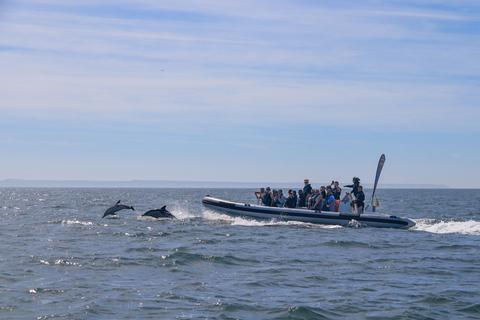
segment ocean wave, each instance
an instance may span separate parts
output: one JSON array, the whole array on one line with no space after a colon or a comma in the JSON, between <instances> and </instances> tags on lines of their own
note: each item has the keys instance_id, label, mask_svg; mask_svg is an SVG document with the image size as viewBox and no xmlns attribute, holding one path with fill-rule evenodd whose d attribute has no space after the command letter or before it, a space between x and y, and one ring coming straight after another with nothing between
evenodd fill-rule
<instances>
[{"instance_id":1,"label":"ocean wave","mask_svg":"<svg viewBox=\"0 0 480 320\"><path fill-rule=\"evenodd\" d=\"M335 240L331 240L323 243L322 245L326 247L330 247L349 248L370 248L373 246L369 243L352 240L347 241Z\"/></svg>"},{"instance_id":2,"label":"ocean wave","mask_svg":"<svg viewBox=\"0 0 480 320\"><path fill-rule=\"evenodd\" d=\"M0 189L2 250L0 280L5 285L1 295L5 303L0 308L10 319L97 318L120 319L188 318L193 319L309 319L408 318L437 319L478 318L480 312L478 278L480 227L478 215L478 191L458 190L436 191L403 190L381 191L389 196L381 204L393 203L386 212L416 219L417 226L407 230L367 228L356 229L307 223L269 220L253 220L214 213L205 209L201 201L202 195L218 193L229 199L248 199L253 190L247 189L214 190L206 189L72 189ZM143 211L165 205L179 220L154 220L137 218ZM122 211L116 219L101 219L105 209L120 199L140 210L136 213ZM453 198L466 199L465 205L459 210L443 205ZM398 199L405 199L404 205L398 205ZM56 205L66 206L59 210Z\"/></svg>"},{"instance_id":3,"label":"ocean wave","mask_svg":"<svg viewBox=\"0 0 480 320\"><path fill-rule=\"evenodd\" d=\"M479 315L480 313L480 304L472 304L471 306L466 308L460 309L461 313L462 312L468 313L474 315Z\"/></svg>"},{"instance_id":4,"label":"ocean wave","mask_svg":"<svg viewBox=\"0 0 480 320\"><path fill-rule=\"evenodd\" d=\"M160 257L166 262L176 266L186 266L194 264L207 262L221 265L230 266L238 266L256 264L260 264L260 262L254 259L245 259L237 257L231 254L229 254L222 256L215 256L207 254L196 253L178 252L174 252L174 253Z\"/></svg>"},{"instance_id":5,"label":"ocean wave","mask_svg":"<svg viewBox=\"0 0 480 320\"><path fill-rule=\"evenodd\" d=\"M416 226L412 229L423 231L440 234L453 233L469 235L480 235L480 222L475 220L461 221L440 221L436 219L419 219L415 220Z\"/></svg>"}]
</instances>

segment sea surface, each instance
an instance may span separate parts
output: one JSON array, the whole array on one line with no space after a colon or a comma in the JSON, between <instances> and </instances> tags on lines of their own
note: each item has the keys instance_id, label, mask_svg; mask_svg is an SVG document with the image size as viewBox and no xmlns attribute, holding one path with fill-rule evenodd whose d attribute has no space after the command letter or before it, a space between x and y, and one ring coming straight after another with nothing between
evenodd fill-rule
<instances>
[{"instance_id":1,"label":"sea surface","mask_svg":"<svg viewBox=\"0 0 480 320\"><path fill-rule=\"evenodd\" d=\"M56 188L0 188L0 319L480 319L480 190L438 189L378 189L377 194L380 205L376 211L412 218L418 225L408 230L367 228L352 228L277 221L255 221L221 214L206 210L201 203L202 196L208 195L241 202L256 203L252 189ZM140 217L144 212L165 205L176 216L177 220ZM137 210L121 210L116 218L102 219L104 211L120 199ZM366 189L367 200L372 191Z\"/></svg>"}]
</instances>

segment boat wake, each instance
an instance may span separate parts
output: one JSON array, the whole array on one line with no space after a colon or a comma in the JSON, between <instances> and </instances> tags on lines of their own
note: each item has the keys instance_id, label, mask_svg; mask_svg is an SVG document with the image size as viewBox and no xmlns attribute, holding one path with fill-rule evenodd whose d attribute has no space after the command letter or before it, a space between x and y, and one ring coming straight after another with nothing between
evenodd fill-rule
<instances>
[{"instance_id":1,"label":"boat wake","mask_svg":"<svg viewBox=\"0 0 480 320\"><path fill-rule=\"evenodd\" d=\"M480 235L480 222L475 220L463 221L442 221L435 219L415 219L416 226L412 230L417 230L441 234L453 233L469 235Z\"/></svg>"},{"instance_id":2,"label":"boat wake","mask_svg":"<svg viewBox=\"0 0 480 320\"><path fill-rule=\"evenodd\" d=\"M305 222L295 221L282 221L275 219L265 220L249 219L241 216L235 217L213 211L209 210L204 210L203 214L203 218L209 220L216 221L231 225L246 226L300 226L312 228L331 229L342 228L342 226L336 225L322 225Z\"/></svg>"}]
</instances>

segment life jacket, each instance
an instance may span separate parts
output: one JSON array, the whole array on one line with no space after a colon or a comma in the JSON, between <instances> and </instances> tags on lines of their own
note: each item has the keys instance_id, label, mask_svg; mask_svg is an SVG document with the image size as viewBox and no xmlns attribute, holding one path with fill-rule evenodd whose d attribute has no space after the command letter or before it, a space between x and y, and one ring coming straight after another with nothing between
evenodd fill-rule
<instances>
[{"instance_id":1,"label":"life jacket","mask_svg":"<svg viewBox=\"0 0 480 320\"><path fill-rule=\"evenodd\" d=\"M336 200L339 200L340 198L341 192L338 192L336 188L332 188L332 194Z\"/></svg>"},{"instance_id":2,"label":"life jacket","mask_svg":"<svg viewBox=\"0 0 480 320\"><path fill-rule=\"evenodd\" d=\"M296 202L294 197L288 197L285 203L285 207L290 208L295 208L296 206Z\"/></svg>"},{"instance_id":3,"label":"life jacket","mask_svg":"<svg viewBox=\"0 0 480 320\"><path fill-rule=\"evenodd\" d=\"M356 201L361 203L363 204L365 199L365 195L363 191L361 191L357 193L356 197Z\"/></svg>"},{"instance_id":4,"label":"life jacket","mask_svg":"<svg viewBox=\"0 0 480 320\"><path fill-rule=\"evenodd\" d=\"M271 196L269 192L267 192L262 200L263 204L266 206L271 206L272 204L272 200Z\"/></svg>"},{"instance_id":5,"label":"life jacket","mask_svg":"<svg viewBox=\"0 0 480 320\"><path fill-rule=\"evenodd\" d=\"M310 184L306 184L308 185L304 186L303 190L303 194L306 196L310 194L312 190L312 188Z\"/></svg>"},{"instance_id":6,"label":"life jacket","mask_svg":"<svg viewBox=\"0 0 480 320\"><path fill-rule=\"evenodd\" d=\"M278 197L275 201L275 206L279 207L283 207L286 201L286 199L284 195L282 193L282 195Z\"/></svg>"},{"instance_id":7,"label":"life jacket","mask_svg":"<svg viewBox=\"0 0 480 320\"><path fill-rule=\"evenodd\" d=\"M339 198L337 201L336 199L336 203L335 207L334 212L338 212L339 210L339 206L340 202Z\"/></svg>"},{"instance_id":8,"label":"life jacket","mask_svg":"<svg viewBox=\"0 0 480 320\"><path fill-rule=\"evenodd\" d=\"M321 211L323 204L323 198L322 201L319 202L314 208L314 209L319 210ZM319 194L315 196L312 201L312 205L316 205L315 204L317 200L317 198L322 194Z\"/></svg>"},{"instance_id":9,"label":"life jacket","mask_svg":"<svg viewBox=\"0 0 480 320\"><path fill-rule=\"evenodd\" d=\"M333 195L330 195L328 199L327 204L330 205L333 203L336 204L336 201ZM329 211L334 211L335 207L335 205L328 208Z\"/></svg>"}]
</instances>

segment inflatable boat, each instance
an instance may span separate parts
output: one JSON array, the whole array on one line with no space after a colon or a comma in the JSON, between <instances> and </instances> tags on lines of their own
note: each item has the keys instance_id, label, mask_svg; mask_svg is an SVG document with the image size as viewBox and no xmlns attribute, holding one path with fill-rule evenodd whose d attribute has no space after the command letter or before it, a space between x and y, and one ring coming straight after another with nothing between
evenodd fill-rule
<instances>
[{"instance_id":1,"label":"inflatable boat","mask_svg":"<svg viewBox=\"0 0 480 320\"><path fill-rule=\"evenodd\" d=\"M402 228L407 229L414 226L416 223L409 219L375 212L366 212L359 214L353 211L349 203L340 202L339 208L339 212L309 210L305 208L291 208L269 207L245 203L242 203L219 199L213 197L207 196L202 199L203 205L208 209L218 212L234 216L240 216L265 220L290 221L298 221L317 224L332 225L363 227L392 228Z\"/></svg>"},{"instance_id":2,"label":"inflatable boat","mask_svg":"<svg viewBox=\"0 0 480 320\"><path fill-rule=\"evenodd\" d=\"M366 206L364 210L359 211L352 201L352 195L348 194L340 201L337 204L334 211L322 211L310 210L306 208L286 208L263 206L224 200L208 196L203 198L202 203L206 208L231 215L251 217L257 219L273 219L281 221L298 221L312 223L329 225L352 226L359 227L364 226L382 228L402 228L407 229L415 226L415 222L407 218L375 212L376 208L373 203L376 190L380 175L386 159L383 153L378 162L372 197L371 204Z\"/></svg>"}]
</instances>

